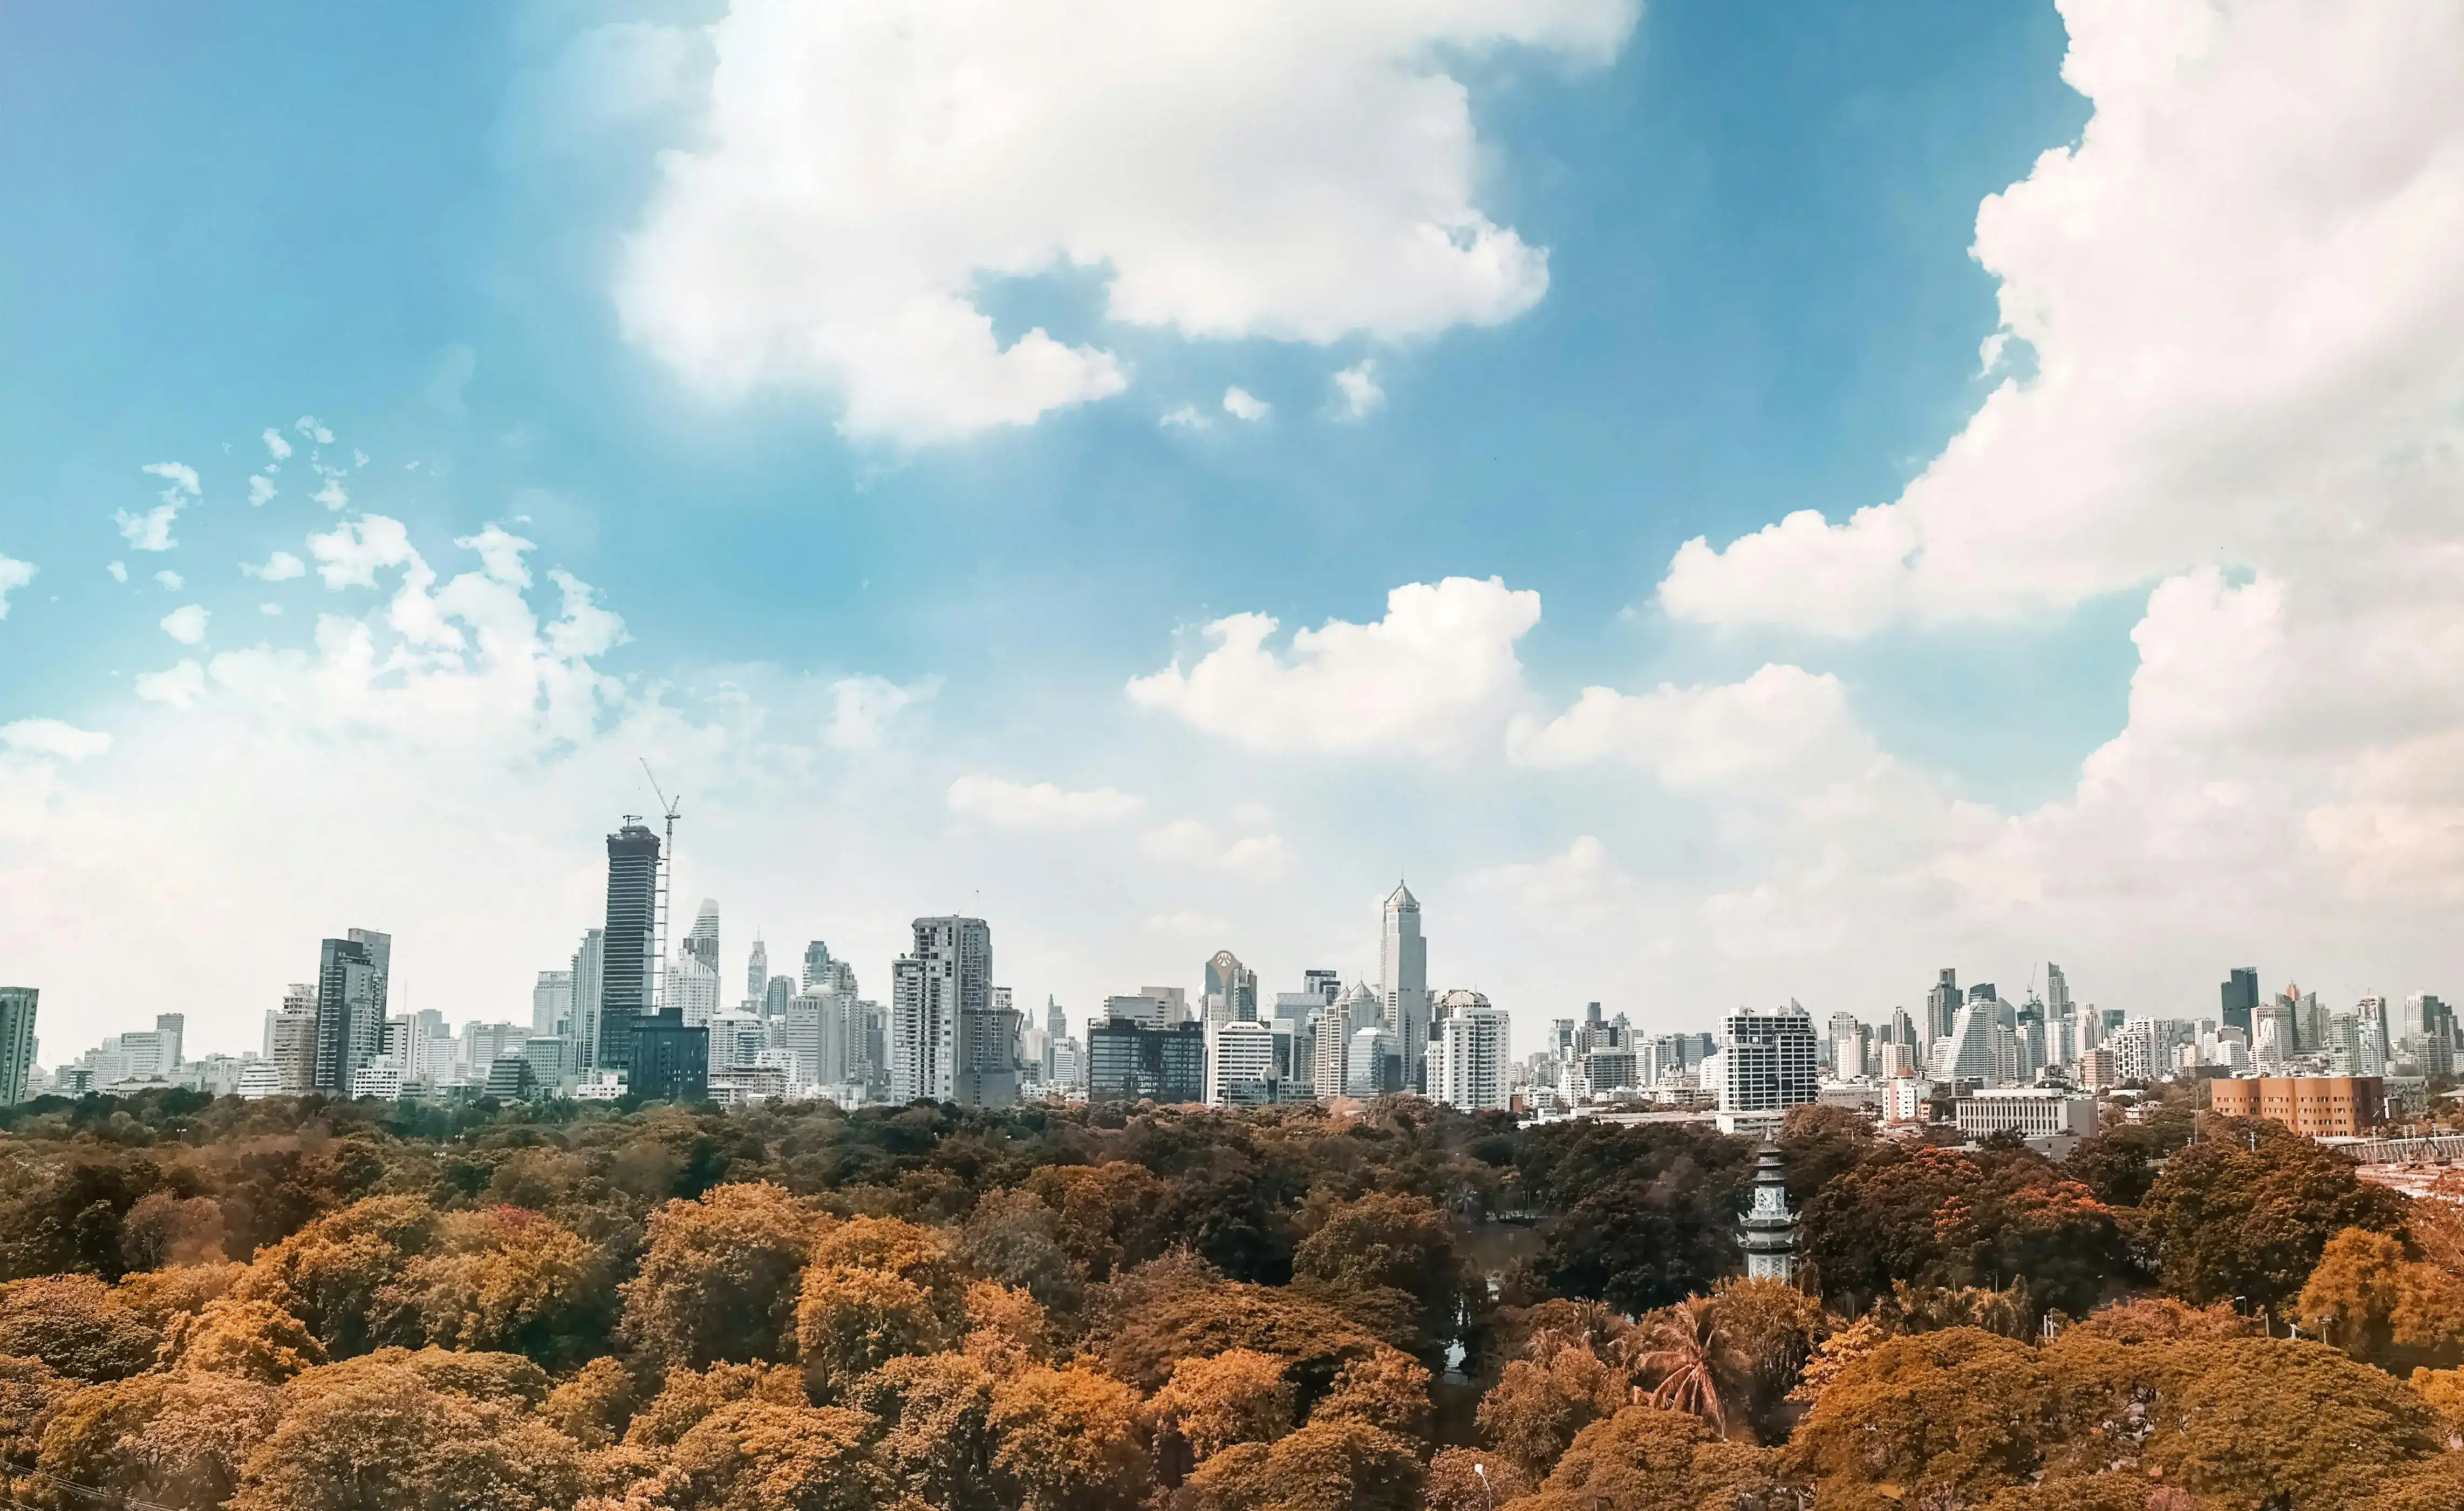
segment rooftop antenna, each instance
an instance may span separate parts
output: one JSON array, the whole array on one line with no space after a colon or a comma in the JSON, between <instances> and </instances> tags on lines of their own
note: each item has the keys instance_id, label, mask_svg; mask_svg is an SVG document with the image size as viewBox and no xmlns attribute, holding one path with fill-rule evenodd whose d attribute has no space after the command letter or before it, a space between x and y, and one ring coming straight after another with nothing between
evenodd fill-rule
<instances>
[{"instance_id":1,"label":"rooftop antenna","mask_svg":"<svg viewBox=\"0 0 2464 1511\"><path fill-rule=\"evenodd\" d=\"M653 1013L664 1010L664 982L667 961L671 883L673 864L675 824L680 811L680 796L671 799L662 791L645 756L640 761L658 799L665 817L665 838L656 882L654 899L655 960L652 968L650 999Z\"/></svg>"}]
</instances>

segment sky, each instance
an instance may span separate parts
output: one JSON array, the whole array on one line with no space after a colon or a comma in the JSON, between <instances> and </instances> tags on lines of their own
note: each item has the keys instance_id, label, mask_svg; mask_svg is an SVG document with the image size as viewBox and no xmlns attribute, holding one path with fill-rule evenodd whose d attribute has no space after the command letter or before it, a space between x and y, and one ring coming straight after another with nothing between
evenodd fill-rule
<instances>
[{"instance_id":1,"label":"sky","mask_svg":"<svg viewBox=\"0 0 2464 1511\"><path fill-rule=\"evenodd\" d=\"M40 988L45 1062L181 1009L191 1051L246 1048L325 937L360 926L394 935L393 1008L515 1021L602 909L605 833L678 797L677 910L715 897L731 975L758 931L777 961L822 938L877 996L917 914L979 914L1022 1005L1185 984L1227 947L1282 991L1316 966L1374 976L1379 900L1402 878L1422 901L1433 987L1475 987L1514 1014L1518 1054L1589 1000L1661 1031L1782 1000L1879 1018L1952 967L2014 997L2058 960L2079 1000L2157 1017L2209 1013L2232 966L2339 998L2464 989L2464 16L2456 4L1715 4L1708 0L1006 0L201 7L104 1L0 11L0 981Z\"/></svg>"}]
</instances>

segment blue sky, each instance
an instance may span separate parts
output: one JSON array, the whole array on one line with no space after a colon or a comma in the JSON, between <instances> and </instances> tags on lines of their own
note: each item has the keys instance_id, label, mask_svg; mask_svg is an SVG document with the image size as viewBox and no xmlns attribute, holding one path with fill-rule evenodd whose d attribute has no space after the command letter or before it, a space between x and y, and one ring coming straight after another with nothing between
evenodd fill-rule
<instances>
[{"instance_id":1,"label":"blue sky","mask_svg":"<svg viewBox=\"0 0 2464 1511\"><path fill-rule=\"evenodd\" d=\"M153 937L196 976L204 1016L238 1037L323 933L406 912L430 929L405 975L472 1017L508 1016L588 918L590 853L651 754L708 804L679 881L779 939L837 935L882 982L903 913L982 907L1022 993L1081 1004L1231 946L1278 981L1314 964L1371 970L1375 897L1402 870L1430 904L1437 975L1476 977L1530 1024L1597 996L1671 1026L1757 995L1879 1014L1947 963L2010 976L2049 953L2109 967L2113 996L2188 998L2278 931L2218 908L2158 935L2125 885L2069 898L2051 832L2084 826L2083 762L2129 735L2161 587L2211 569L2218 614L2310 559L2296 531L2341 465L2388 438L2322 434L2287 498L2185 484L2252 421L2248 404L2088 405L2140 361L2112 333L2177 247L2093 245L2145 230L2116 211L2083 235L2041 191L1979 260L1980 208L2061 148L2071 191L2132 209L2223 173L2205 139L2100 158L2090 123L2102 108L2227 121L2249 85L2317 66L2262 25L2194 29L2038 7L1554 3L1364 41L1262 6L1199 74L1135 23L1005 62L1004 99L1051 133L1024 159L947 152L920 175L815 102L878 73L880 36L764 7L51 7L0 18L0 203L22 233L0 242L0 555L37 568L0 622L0 722L110 734L107 752L18 740L16 897L111 896L92 933L0 925L0 954L53 972L52 1037L126 1018L76 947ZM612 682L588 725L442 747L384 716L301 734L297 697L243 673L311 646L320 612L383 623L400 558L338 589L306 537L382 515L448 580L490 522L533 543L520 589L552 610L551 565L585 581L629 637L580 659ZM1358 741L1291 733L1353 715L1339 690L1248 681L1239 709L1127 685L1207 655L1211 621L1376 624L1394 589L1458 577L1540 596L1537 624L1437 649L1429 666L1507 645L1513 670L1462 707L1414 704ZM175 889L111 878L81 828L222 803L325 832L261 844L313 863L244 867L257 939L185 942ZM951 421L970 377L858 308L939 258L1002 349L1042 329L1112 390L1004 425ZM2326 831L2381 799L2354 785L2424 730L2370 731L2301 776L2167 777L2142 814L2232 834L2218 783L2283 791L2284 811L2247 821L2288 847L2229 864L2291 865L2383 920ZM1447 196L1546 263L1546 286L1376 258ZM1867 783L1768 778L1750 759L1678 751L1700 698L1752 685L1783 700L1743 737ZM1469 141L1413 148L1407 194L1368 169L1393 79L1460 85ZM2358 991L2450 964L2426 922L2379 938L2323 922L2306 958ZM1883 582L1842 522L1877 504L1925 518L1951 584ZM2324 79L2326 140L2412 162L2454 123L2428 102L2373 135L2367 92ZM2369 208L2263 184L2218 201L2306 245ZM2118 458L2046 506L1995 526L1994 464L2032 479L2067 455ZM114 518L152 507L165 462L199 474L168 551L136 551ZM2064 441L1998 465L1978 419L2000 392ZM1636 698L1612 735L1534 736L1595 685ZM2165 77L2098 71L2142 23L2182 52ZM2453 371L2384 331L2419 404L2432 417ZM558 867L527 887L462 879L496 844ZM1287 259L1299 271L1200 331L1205 297ZM1810 558L1749 545L1802 509L1831 522ZM737 162L818 175L782 208L730 175ZM1123 318L1124 292L1158 267L1177 317ZM423 660L368 679L371 696L474 670ZM2230 371L2211 323L2150 337ZM1898 901L1881 929L1838 899L1861 875ZM267 789L271 740L331 786ZM153 843L204 869L212 829L172 826ZM2151 455L2148 427L2203 433L2195 456ZM295 451L251 505L271 426ZM348 504L319 506L310 452L339 471ZM309 563L287 582L239 573L280 550ZM193 659L193 696L137 687ZM1349 413L1342 372L1366 373L1378 402ZM1042 809L1011 788L1124 801ZM193 603L209 627L186 643L161 621ZM362 835L334 827L370 803L398 811ZM823 336L791 328L803 299L839 323ZM1696 537L1714 554L1698 576L1670 570ZM1232 387L1271 407L1253 422L1224 408ZM686 209L678 156L710 174ZM806 372L763 341L825 351Z\"/></svg>"}]
</instances>

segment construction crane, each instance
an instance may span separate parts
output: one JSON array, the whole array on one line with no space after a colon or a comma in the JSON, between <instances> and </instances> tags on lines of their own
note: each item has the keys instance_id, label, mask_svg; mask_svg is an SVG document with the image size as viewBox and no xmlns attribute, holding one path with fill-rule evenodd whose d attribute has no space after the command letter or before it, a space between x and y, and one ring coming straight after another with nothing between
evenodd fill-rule
<instances>
[{"instance_id":1,"label":"construction crane","mask_svg":"<svg viewBox=\"0 0 2464 1511\"><path fill-rule=\"evenodd\" d=\"M651 967L650 998L653 1013L664 1009L664 983L667 966L670 892L673 860L675 824L680 812L681 794L671 799L661 788L645 756L640 761L659 802L665 819L665 837L654 891L654 960Z\"/></svg>"}]
</instances>

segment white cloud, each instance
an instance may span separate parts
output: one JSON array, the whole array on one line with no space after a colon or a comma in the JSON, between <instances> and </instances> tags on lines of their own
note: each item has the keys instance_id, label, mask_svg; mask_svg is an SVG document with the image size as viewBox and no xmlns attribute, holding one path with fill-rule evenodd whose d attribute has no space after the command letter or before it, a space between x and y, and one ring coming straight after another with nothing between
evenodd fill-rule
<instances>
[{"instance_id":1,"label":"white cloud","mask_svg":"<svg viewBox=\"0 0 2464 1511\"><path fill-rule=\"evenodd\" d=\"M166 590L176 592L185 586L185 579L178 572L166 569L154 573L154 580Z\"/></svg>"},{"instance_id":2,"label":"white cloud","mask_svg":"<svg viewBox=\"0 0 2464 1511\"><path fill-rule=\"evenodd\" d=\"M275 487L271 478L263 474L253 474L249 480L249 501L252 506L261 506L275 496Z\"/></svg>"},{"instance_id":3,"label":"white cloud","mask_svg":"<svg viewBox=\"0 0 2464 1511\"><path fill-rule=\"evenodd\" d=\"M1184 403L1165 412L1158 420L1158 426L1167 428L1184 428L1200 429L1209 427L1213 422L1193 404Z\"/></svg>"},{"instance_id":4,"label":"white cloud","mask_svg":"<svg viewBox=\"0 0 2464 1511\"><path fill-rule=\"evenodd\" d=\"M938 690L942 680L935 675L903 686L878 676L869 675L841 679L829 685L831 710L824 734L825 743L836 750L852 751L874 749L881 744L891 724L910 706L931 699Z\"/></svg>"},{"instance_id":5,"label":"white cloud","mask_svg":"<svg viewBox=\"0 0 2464 1511\"><path fill-rule=\"evenodd\" d=\"M1052 832L1110 823L1137 812L1143 805L1143 799L1108 786L1086 791L1067 791L1050 782L1023 784L981 774L961 775L948 786L945 801L950 813L1003 829Z\"/></svg>"},{"instance_id":6,"label":"white cloud","mask_svg":"<svg viewBox=\"0 0 2464 1511\"><path fill-rule=\"evenodd\" d=\"M1357 421L1384 406L1386 395L1375 376L1375 362L1372 360L1365 360L1352 367L1340 370L1333 375L1332 381L1337 392L1336 412L1340 418Z\"/></svg>"},{"instance_id":7,"label":"white cloud","mask_svg":"<svg viewBox=\"0 0 2464 1511\"><path fill-rule=\"evenodd\" d=\"M240 569L244 575L270 582L294 580L304 576L306 568L300 558L286 551L274 551L264 564L242 563Z\"/></svg>"},{"instance_id":8,"label":"white cloud","mask_svg":"<svg viewBox=\"0 0 2464 1511\"><path fill-rule=\"evenodd\" d=\"M325 586L333 591L350 587L375 587L378 570L420 562L418 553L411 547L406 526L396 519L382 515L366 515L360 519L344 521L329 534L309 536L306 542Z\"/></svg>"},{"instance_id":9,"label":"white cloud","mask_svg":"<svg viewBox=\"0 0 2464 1511\"><path fill-rule=\"evenodd\" d=\"M160 627L173 640L183 645L192 646L201 645L205 639L210 612L197 604L189 604L175 610L162 619Z\"/></svg>"},{"instance_id":10,"label":"white cloud","mask_svg":"<svg viewBox=\"0 0 2464 1511\"><path fill-rule=\"evenodd\" d=\"M262 439L273 462L277 464L293 455L293 446L277 427L268 427L262 433Z\"/></svg>"},{"instance_id":11,"label":"white cloud","mask_svg":"<svg viewBox=\"0 0 2464 1511\"><path fill-rule=\"evenodd\" d=\"M176 462L144 465L140 471L167 480L167 485L160 493L158 506L143 515L133 515L124 510L115 511L115 520L121 534L133 549L150 552L167 551L177 544L171 533L174 521L187 503L201 496L200 479L192 468Z\"/></svg>"},{"instance_id":12,"label":"white cloud","mask_svg":"<svg viewBox=\"0 0 2464 1511\"><path fill-rule=\"evenodd\" d=\"M269 617L279 617L283 612L282 605L277 602L260 602L259 607L260 614Z\"/></svg>"},{"instance_id":13,"label":"white cloud","mask_svg":"<svg viewBox=\"0 0 2464 1511\"><path fill-rule=\"evenodd\" d=\"M339 513L349 505L349 496L339 471L325 473L321 487L311 496L313 501L331 511Z\"/></svg>"},{"instance_id":14,"label":"white cloud","mask_svg":"<svg viewBox=\"0 0 2464 1511\"><path fill-rule=\"evenodd\" d=\"M5 620L8 614L10 594L30 584L38 570L33 564L10 558L0 553L0 620Z\"/></svg>"},{"instance_id":15,"label":"white cloud","mask_svg":"<svg viewBox=\"0 0 2464 1511\"><path fill-rule=\"evenodd\" d=\"M1442 6L1331 7L1307 0L1209 0L1168 6L1017 0L917 9L883 0L813 7L778 0L741 0L708 33L717 60L695 148L668 152L647 216L627 246L616 293L626 330L709 391L729 396L770 384L821 387L841 399L848 432L922 444L1012 424L1120 391L1128 376L1112 352L1033 330L1003 344L974 298L983 280L1075 269L1104 277L1109 319L1202 338L1329 341L1358 332L1393 338L1513 318L1546 293L1547 253L1485 216L1473 194L1483 159L1466 91L1441 60L1527 48L1581 66L1612 58L1635 21L1635 0L1458 0Z\"/></svg>"},{"instance_id":16,"label":"white cloud","mask_svg":"<svg viewBox=\"0 0 2464 1511\"><path fill-rule=\"evenodd\" d=\"M1213 648L1186 669L1180 664L1127 684L1131 701L1175 714L1196 727L1264 750L1413 756L1450 755L1503 717L1521 691L1521 669L1513 645L1541 616L1539 594L1507 589L1502 580L1449 578L1435 585L1414 583L1391 591L1384 619L1367 625L1338 621L1294 632L1287 657L1266 646L1279 625L1269 615L1237 614L1204 626Z\"/></svg>"},{"instance_id":17,"label":"white cloud","mask_svg":"<svg viewBox=\"0 0 2464 1511\"><path fill-rule=\"evenodd\" d=\"M295 430L320 446L332 444L336 438L333 432L315 417L303 415L295 423Z\"/></svg>"},{"instance_id":18,"label":"white cloud","mask_svg":"<svg viewBox=\"0 0 2464 1511\"><path fill-rule=\"evenodd\" d=\"M1999 280L2003 331L2035 350L2036 377L2003 380L1961 433L1895 501L1859 510L1838 525L1803 511L1717 551L1699 538L1677 553L1659 596L1676 617L1715 624L1770 624L1853 636L1899 620L1940 623L2041 613L2215 561L2270 569L2335 560L2367 573L2428 537L2452 538L2459 406L2464 406L2464 287L2452 255L2464 235L2464 35L2438 8L2214 7L2202 0L2072 0L2065 75L2097 107L2077 147L2046 152L2028 179L1982 204L1973 253Z\"/></svg>"},{"instance_id":19,"label":"white cloud","mask_svg":"<svg viewBox=\"0 0 2464 1511\"><path fill-rule=\"evenodd\" d=\"M1222 398L1221 406L1225 412L1243 422L1254 423L1264 420L1271 413L1272 405L1256 398L1239 385L1227 388Z\"/></svg>"},{"instance_id":20,"label":"white cloud","mask_svg":"<svg viewBox=\"0 0 2464 1511\"><path fill-rule=\"evenodd\" d=\"M1563 768L1614 759L1648 767L1662 782L1683 789L1727 788L1766 795L1794 792L1859 774L1877 756L1872 742L1849 714L1843 690L1835 677L1774 663L1738 683L1680 688L1666 683L1647 693L1628 695L1604 687L1588 688L1567 712L1547 724L1519 717L1507 732L1507 753L1519 765Z\"/></svg>"},{"instance_id":21,"label":"white cloud","mask_svg":"<svg viewBox=\"0 0 2464 1511\"><path fill-rule=\"evenodd\" d=\"M108 733L85 731L54 718L30 718L0 726L0 745L22 755L74 762L99 755L109 750L114 740Z\"/></svg>"},{"instance_id":22,"label":"white cloud","mask_svg":"<svg viewBox=\"0 0 2464 1511\"><path fill-rule=\"evenodd\" d=\"M1283 873L1290 859L1289 848L1279 835L1268 833L1247 835L1227 844L1209 825L1196 820L1182 819L1148 831L1140 836L1140 848L1151 857L1184 866L1226 872L1256 880L1269 879Z\"/></svg>"},{"instance_id":23,"label":"white cloud","mask_svg":"<svg viewBox=\"0 0 2464 1511\"><path fill-rule=\"evenodd\" d=\"M125 584L128 580L128 573L124 562L117 560L106 563L106 570L116 581Z\"/></svg>"},{"instance_id":24,"label":"white cloud","mask_svg":"<svg viewBox=\"0 0 2464 1511\"><path fill-rule=\"evenodd\" d=\"M164 671L139 674L134 680L135 692L140 698L164 703L182 710L190 709L206 692L206 678L204 667L193 659L184 659Z\"/></svg>"}]
</instances>

